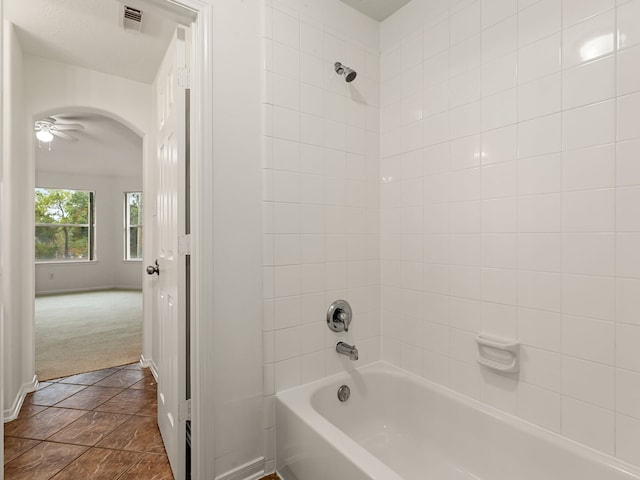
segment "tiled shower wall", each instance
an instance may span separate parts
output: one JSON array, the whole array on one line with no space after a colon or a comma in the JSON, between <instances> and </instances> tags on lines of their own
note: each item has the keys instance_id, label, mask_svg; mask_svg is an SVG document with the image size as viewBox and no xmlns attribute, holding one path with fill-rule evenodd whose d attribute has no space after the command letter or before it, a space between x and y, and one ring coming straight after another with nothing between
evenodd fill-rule
<instances>
[{"instance_id":1,"label":"tiled shower wall","mask_svg":"<svg viewBox=\"0 0 640 480\"><path fill-rule=\"evenodd\" d=\"M264 148L264 331L265 455L267 472L274 469L274 436L275 392L379 359L381 339L380 311L379 168L379 25L335 0L271 2L267 0L265 9ZM340 297L349 301L355 312L348 335L332 333L326 326L326 312L329 305ZM334 352L338 340L355 343L360 350L360 360L354 363ZM337 60L358 71L357 79L349 85L333 71Z\"/></svg>"},{"instance_id":2,"label":"tiled shower wall","mask_svg":"<svg viewBox=\"0 0 640 480\"><path fill-rule=\"evenodd\" d=\"M640 464L640 178L640 0L486 0L460 3L445 12L424 14L440 2L414 1L381 26L381 230L383 301L383 355L386 360L500 409L628 461ZM520 340L522 364L519 376L498 375L476 365L474 337L480 332Z\"/></svg>"}]
</instances>

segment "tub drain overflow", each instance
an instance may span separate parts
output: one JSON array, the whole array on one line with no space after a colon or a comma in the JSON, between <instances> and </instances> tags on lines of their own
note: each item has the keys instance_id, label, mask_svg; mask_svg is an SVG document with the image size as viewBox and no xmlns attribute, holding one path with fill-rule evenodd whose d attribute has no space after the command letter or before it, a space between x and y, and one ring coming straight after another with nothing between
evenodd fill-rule
<instances>
[{"instance_id":1,"label":"tub drain overflow","mask_svg":"<svg viewBox=\"0 0 640 480\"><path fill-rule=\"evenodd\" d=\"M350 395L350 389L347 385L343 385L339 387L337 394L338 398L341 402L345 402L349 399Z\"/></svg>"}]
</instances>

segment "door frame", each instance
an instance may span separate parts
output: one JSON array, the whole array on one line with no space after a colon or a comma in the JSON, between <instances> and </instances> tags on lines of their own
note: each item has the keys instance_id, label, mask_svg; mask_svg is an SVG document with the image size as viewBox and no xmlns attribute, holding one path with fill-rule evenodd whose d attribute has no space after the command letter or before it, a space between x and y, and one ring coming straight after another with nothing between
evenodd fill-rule
<instances>
[{"instance_id":1,"label":"door frame","mask_svg":"<svg viewBox=\"0 0 640 480\"><path fill-rule=\"evenodd\" d=\"M213 206L213 142L211 133L213 129L213 0L142 0L171 12L179 8L192 11L196 18L191 25L193 41L191 83L191 199L192 257L191 282L192 287L190 353L192 406L191 410L192 474L194 479L213 478L214 466L214 449L213 416L209 399L213 398L214 387L213 376L205 373L213 371L213 357L209 349L213 335L213 322L202 321L205 312L213 312L213 271L210 267L213 263L213 231L210 212L199 206ZM25 338L25 351L31 353L31 365L34 369L35 353L33 347L33 313L30 320L31 338ZM3 4L0 0L0 75L3 67L2 34L4 23ZM5 128L0 117L0 140L4 138ZM29 273L31 285L35 285L35 270ZM3 372L0 370L0 392L3 391ZM0 332L4 327L4 320L0 312ZM4 423L0 421L0 435L4 434ZM32 300L26 311L34 311ZM4 399L0 394L0 407ZM4 227L0 217L0 229ZM4 160L0 156L0 167ZM0 436L0 447L4 444ZM5 478L2 471L0 479ZM0 84L4 81L1 75Z\"/></svg>"}]
</instances>

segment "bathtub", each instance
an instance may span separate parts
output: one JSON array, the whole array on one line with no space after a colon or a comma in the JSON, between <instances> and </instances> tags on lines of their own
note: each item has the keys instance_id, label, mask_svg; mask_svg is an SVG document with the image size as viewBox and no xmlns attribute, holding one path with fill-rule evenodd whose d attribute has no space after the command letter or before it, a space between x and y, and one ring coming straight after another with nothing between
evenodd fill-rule
<instances>
[{"instance_id":1,"label":"bathtub","mask_svg":"<svg viewBox=\"0 0 640 480\"><path fill-rule=\"evenodd\" d=\"M640 479L640 469L475 401L382 362L378 362L351 372L330 377L317 382L278 393L276 400L276 470L284 480L538 480L623 480ZM344 404L337 399L338 388L344 384L350 387L351 396Z\"/></svg>"}]
</instances>

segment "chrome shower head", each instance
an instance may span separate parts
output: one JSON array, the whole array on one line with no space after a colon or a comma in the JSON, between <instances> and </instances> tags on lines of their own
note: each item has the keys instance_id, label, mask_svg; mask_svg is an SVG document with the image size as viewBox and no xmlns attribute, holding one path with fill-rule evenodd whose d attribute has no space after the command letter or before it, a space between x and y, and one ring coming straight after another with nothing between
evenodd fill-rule
<instances>
[{"instance_id":1,"label":"chrome shower head","mask_svg":"<svg viewBox=\"0 0 640 480\"><path fill-rule=\"evenodd\" d=\"M334 67L335 71L340 75L345 75L345 81L348 83L352 82L357 76L357 72L349 67L345 66L339 62L335 62Z\"/></svg>"}]
</instances>

